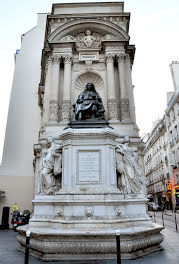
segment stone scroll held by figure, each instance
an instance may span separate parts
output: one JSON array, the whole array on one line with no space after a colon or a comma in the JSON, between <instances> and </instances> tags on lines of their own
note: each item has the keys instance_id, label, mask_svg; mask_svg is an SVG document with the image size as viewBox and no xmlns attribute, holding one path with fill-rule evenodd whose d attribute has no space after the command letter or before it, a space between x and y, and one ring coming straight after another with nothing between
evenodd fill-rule
<instances>
[{"instance_id":1,"label":"stone scroll held by figure","mask_svg":"<svg viewBox=\"0 0 179 264\"><path fill-rule=\"evenodd\" d=\"M142 170L139 164L139 159L138 154L131 150L128 145L129 141L129 137L127 135L124 139L122 144L118 144L116 148L116 168L118 177L118 187L123 193L127 194L136 195L140 193L141 192L142 182Z\"/></svg>"},{"instance_id":2,"label":"stone scroll held by figure","mask_svg":"<svg viewBox=\"0 0 179 264\"><path fill-rule=\"evenodd\" d=\"M104 112L105 112L102 100L99 94L95 89L95 87L93 83L89 82L90 83L87 83L85 88L83 92L79 95L77 100L75 104L73 105L74 109L74 120L82 120L93 119L104 120Z\"/></svg>"},{"instance_id":3,"label":"stone scroll held by figure","mask_svg":"<svg viewBox=\"0 0 179 264\"><path fill-rule=\"evenodd\" d=\"M42 157L41 162L41 167L40 171L41 177L41 193L46 194L53 194L61 188L61 184L62 164L62 146L58 144L55 143L53 138L52 137L48 137L48 143L50 146L45 157Z\"/></svg>"}]
</instances>

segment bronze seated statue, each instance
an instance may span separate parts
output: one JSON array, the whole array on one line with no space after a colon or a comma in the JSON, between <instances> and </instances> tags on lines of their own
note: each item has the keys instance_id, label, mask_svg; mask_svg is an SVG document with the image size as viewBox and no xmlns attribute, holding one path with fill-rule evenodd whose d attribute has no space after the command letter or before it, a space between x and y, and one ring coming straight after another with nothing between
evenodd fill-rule
<instances>
[{"instance_id":1,"label":"bronze seated statue","mask_svg":"<svg viewBox=\"0 0 179 264\"><path fill-rule=\"evenodd\" d=\"M93 119L97 119L99 120L104 119L104 112L105 112L102 100L99 94L99 93L96 92L95 87L93 83L89 82L90 83L87 83L85 88L84 90L78 97L76 104L73 105L74 111L74 120L80 120Z\"/></svg>"}]
</instances>

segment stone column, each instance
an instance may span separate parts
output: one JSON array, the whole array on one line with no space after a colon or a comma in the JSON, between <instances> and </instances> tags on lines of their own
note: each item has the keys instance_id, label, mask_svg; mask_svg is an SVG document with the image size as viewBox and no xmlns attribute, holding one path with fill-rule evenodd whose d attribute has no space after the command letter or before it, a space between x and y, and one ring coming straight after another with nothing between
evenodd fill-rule
<instances>
[{"instance_id":1,"label":"stone column","mask_svg":"<svg viewBox=\"0 0 179 264\"><path fill-rule=\"evenodd\" d=\"M52 57L51 57L47 60L45 70L46 71L45 78L45 87L44 91L43 108L43 122L42 126L44 126L49 120L49 105L50 95L52 80L52 70L53 66L52 61Z\"/></svg>"},{"instance_id":2,"label":"stone column","mask_svg":"<svg viewBox=\"0 0 179 264\"><path fill-rule=\"evenodd\" d=\"M71 60L71 56L69 55L67 55L63 57L64 59L64 85L63 94L62 111L62 120L65 121L69 121L70 119L71 101L71 65L72 61Z\"/></svg>"},{"instance_id":3,"label":"stone column","mask_svg":"<svg viewBox=\"0 0 179 264\"><path fill-rule=\"evenodd\" d=\"M116 57L118 57L118 66L119 74L120 92L120 109L121 121L129 120L130 118L130 111L129 98L128 91L126 83L126 76L125 59L126 55L124 54L120 54Z\"/></svg>"},{"instance_id":4,"label":"stone column","mask_svg":"<svg viewBox=\"0 0 179 264\"><path fill-rule=\"evenodd\" d=\"M115 88L114 71L114 57L110 54L106 54L107 73L107 82L108 88L107 86L108 96L107 104L108 106L108 112L109 120L114 120L118 119L118 113L117 104Z\"/></svg>"},{"instance_id":5,"label":"stone column","mask_svg":"<svg viewBox=\"0 0 179 264\"><path fill-rule=\"evenodd\" d=\"M135 123L136 123L135 108L134 98L133 89L131 73L131 62L130 57L127 53L126 56L126 84L128 92L130 105L130 114L131 120Z\"/></svg>"},{"instance_id":6,"label":"stone column","mask_svg":"<svg viewBox=\"0 0 179 264\"><path fill-rule=\"evenodd\" d=\"M58 102L59 98L59 86L60 68L60 58L58 56L54 56L52 57L53 63L53 67L52 80L52 84L50 98L49 116L49 121L56 122L58 122L58 110L59 106Z\"/></svg>"}]
</instances>

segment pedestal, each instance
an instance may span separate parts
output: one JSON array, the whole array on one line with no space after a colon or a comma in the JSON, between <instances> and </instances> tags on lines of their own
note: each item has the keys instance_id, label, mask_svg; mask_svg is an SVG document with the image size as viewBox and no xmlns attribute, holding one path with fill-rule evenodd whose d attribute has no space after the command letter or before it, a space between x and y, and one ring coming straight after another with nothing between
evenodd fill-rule
<instances>
[{"instance_id":1,"label":"pedestal","mask_svg":"<svg viewBox=\"0 0 179 264\"><path fill-rule=\"evenodd\" d=\"M115 150L116 144L116 140L120 137L114 130L109 128L83 129L77 129L67 128L59 137L63 142L63 160L62 187L59 192L53 195L36 195L33 201L34 207L34 214L28 226L19 228L19 233L18 240L23 251L25 244L25 233L28 228L31 232L30 251L32 255L39 258L44 261L77 260L116 259L116 254L115 231L121 229L121 246L122 258L129 259L135 258L160 249L160 244L163 239L163 235L159 232L164 228L152 223L146 212L146 206L147 200L142 189L135 197L121 192L117 187Z\"/></svg>"}]
</instances>

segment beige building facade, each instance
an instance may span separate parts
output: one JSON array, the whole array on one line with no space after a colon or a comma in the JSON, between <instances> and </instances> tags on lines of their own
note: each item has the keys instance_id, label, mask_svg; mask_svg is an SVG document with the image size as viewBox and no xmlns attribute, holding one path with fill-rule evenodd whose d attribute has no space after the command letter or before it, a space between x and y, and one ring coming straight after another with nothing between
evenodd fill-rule
<instances>
[{"instance_id":1,"label":"beige building facade","mask_svg":"<svg viewBox=\"0 0 179 264\"><path fill-rule=\"evenodd\" d=\"M157 121L157 122L150 134L146 143L145 154L145 171L148 182L147 186L148 196L150 198L160 205L163 203L165 203L167 209L171 209L179 205L178 195L179 191L179 89L179 83L178 79L179 73L179 62L172 62L170 66L174 87L174 91L172 94L171 92L167 94L167 107L164 115L162 119Z\"/></svg>"}]
</instances>

